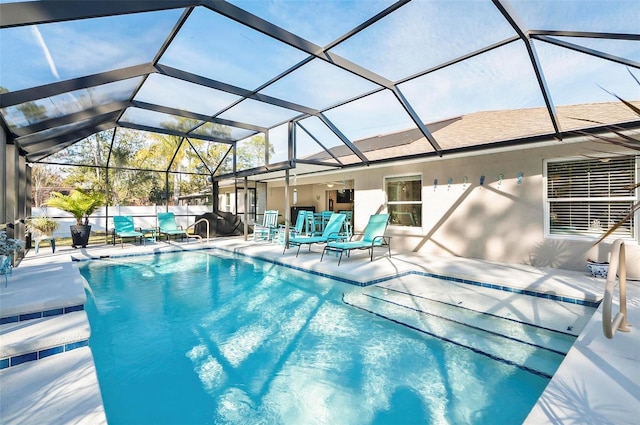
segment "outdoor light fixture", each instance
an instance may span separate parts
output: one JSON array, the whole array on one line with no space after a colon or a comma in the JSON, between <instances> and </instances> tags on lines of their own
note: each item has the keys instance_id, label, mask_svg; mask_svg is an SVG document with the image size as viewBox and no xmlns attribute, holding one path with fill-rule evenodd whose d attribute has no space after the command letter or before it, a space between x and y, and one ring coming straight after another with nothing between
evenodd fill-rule
<instances>
[{"instance_id":1,"label":"outdoor light fixture","mask_svg":"<svg viewBox=\"0 0 640 425\"><path fill-rule=\"evenodd\" d=\"M332 183L328 183L327 186L329 188L331 188L335 185Z\"/></svg>"}]
</instances>

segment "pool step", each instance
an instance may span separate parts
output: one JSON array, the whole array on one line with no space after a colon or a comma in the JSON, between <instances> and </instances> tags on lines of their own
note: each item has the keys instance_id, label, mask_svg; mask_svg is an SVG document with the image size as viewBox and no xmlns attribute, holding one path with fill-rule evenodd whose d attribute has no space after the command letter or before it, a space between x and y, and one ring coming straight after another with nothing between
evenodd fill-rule
<instances>
[{"instance_id":1,"label":"pool step","mask_svg":"<svg viewBox=\"0 0 640 425\"><path fill-rule=\"evenodd\" d=\"M47 316L60 315L84 309L86 298L84 286L86 282L79 272L76 266L70 263L36 266L18 267L13 270L13 274L6 287L0 284L0 325Z\"/></svg>"},{"instance_id":2,"label":"pool step","mask_svg":"<svg viewBox=\"0 0 640 425\"><path fill-rule=\"evenodd\" d=\"M575 339L573 336L560 334L476 312L471 312L454 306L388 291L382 298L370 293L353 294L345 295L344 299L345 303L420 332L467 348L484 355L546 377L552 376Z\"/></svg>"},{"instance_id":3,"label":"pool step","mask_svg":"<svg viewBox=\"0 0 640 425\"><path fill-rule=\"evenodd\" d=\"M0 349L0 369L4 369L69 351L82 347L87 346L90 334L90 327L86 313L82 310L60 315L32 319L0 325L1 344Z\"/></svg>"},{"instance_id":4,"label":"pool step","mask_svg":"<svg viewBox=\"0 0 640 425\"><path fill-rule=\"evenodd\" d=\"M2 382L2 397L0 397L0 415L3 425L34 424L82 424L101 425L107 423L92 354L89 347L83 347L60 355L51 356L39 361L26 363L0 371L0 382Z\"/></svg>"},{"instance_id":5,"label":"pool step","mask_svg":"<svg viewBox=\"0 0 640 425\"><path fill-rule=\"evenodd\" d=\"M496 332L496 324L499 324L500 334L527 344L533 344L554 351L566 354L573 344L576 336L567 332L562 332L526 322L524 318L518 317L507 317L491 312L479 310L477 306L471 307L467 306L472 304L469 296L462 302L453 304L436 299L393 290L387 290L366 292L366 295L399 305L408 308L412 308L432 315L459 322L468 326L489 332ZM553 304L558 303L550 300L543 300L543 302ZM539 304L541 310L545 307Z\"/></svg>"}]
</instances>

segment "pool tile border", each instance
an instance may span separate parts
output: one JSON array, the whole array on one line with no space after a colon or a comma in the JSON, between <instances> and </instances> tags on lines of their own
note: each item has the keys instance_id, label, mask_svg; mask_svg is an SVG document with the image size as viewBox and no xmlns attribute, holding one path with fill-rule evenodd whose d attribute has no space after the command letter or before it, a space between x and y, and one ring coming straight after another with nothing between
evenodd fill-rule
<instances>
[{"instance_id":1,"label":"pool tile border","mask_svg":"<svg viewBox=\"0 0 640 425\"><path fill-rule=\"evenodd\" d=\"M196 249L170 251L170 252L135 253L116 255L104 255L79 259L72 256L72 261L83 261L116 258L166 254L170 253L196 251L207 251L216 250L234 254L248 258L256 259L288 268L339 281L357 286L364 287L412 275L435 278L453 282L472 285L540 298L597 308L600 304L600 301L583 300L569 297L507 286L493 283L484 282L421 271L407 271L363 282L354 280L293 265L282 262L278 260L257 255L250 255L236 250L219 247L205 247Z\"/></svg>"},{"instance_id":2,"label":"pool tile border","mask_svg":"<svg viewBox=\"0 0 640 425\"><path fill-rule=\"evenodd\" d=\"M78 348L89 346L89 340L87 339L67 343L41 350L35 351L1 359L0 360L0 370L6 369L12 367L28 362L40 360L53 355L74 350Z\"/></svg>"},{"instance_id":3,"label":"pool tile border","mask_svg":"<svg viewBox=\"0 0 640 425\"><path fill-rule=\"evenodd\" d=\"M7 316L0 318L0 325L1 325L35 319L60 315L78 311L84 310L84 304L80 304L72 306L63 307L42 311L40 311L22 314L17 315Z\"/></svg>"}]
</instances>

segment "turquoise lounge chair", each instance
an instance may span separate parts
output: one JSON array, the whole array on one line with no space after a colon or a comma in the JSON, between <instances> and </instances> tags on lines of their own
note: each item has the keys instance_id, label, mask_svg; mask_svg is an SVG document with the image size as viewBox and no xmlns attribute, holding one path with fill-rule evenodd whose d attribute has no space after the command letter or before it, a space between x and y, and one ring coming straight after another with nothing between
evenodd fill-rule
<instances>
[{"instance_id":1,"label":"turquoise lounge chair","mask_svg":"<svg viewBox=\"0 0 640 425\"><path fill-rule=\"evenodd\" d=\"M283 250L283 254L291 246L298 246L298 250L296 254L296 258L298 256L301 245L309 245L309 251L313 243L325 243L346 238L347 237L340 233L346 216L343 214L333 213L325 227L321 236L294 237L290 238L288 243Z\"/></svg>"},{"instance_id":2,"label":"turquoise lounge chair","mask_svg":"<svg viewBox=\"0 0 640 425\"><path fill-rule=\"evenodd\" d=\"M188 234L184 230L178 227L175 220L175 216L173 212L161 212L157 214L158 221L159 233L166 235L168 241L170 240L170 236L180 236L182 240Z\"/></svg>"},{"instance_id":3,"label":"turquoise lounge chair","mask_svg":"<svg viewBox=\"0 0 640 425\"><path fill-rule=\"evenodd\" d=\"M358 249L368 249L370 252L370 259L373 260L373 251L375 247L380 247L387 246L389 257L391 257L390 246L390 237L384 236L387 226L389 218L389 214L376 214L371 216L367 225L365 231L361 240L344 242L330 242L325 246L321 258L321 262L326 251L339 252L339 256L338 265L340 265L342 254L346 251L348 256L351 250ZM356 235L355 233L351 239Z\"/></svg>"},{"instance_id":4,"label":"turquoise lounge chair","mask_svg":"<svg viewBox=\"0 0 640 425\"><path fill-rule=\"evenodd\" d=\"M299 236L303 233L305 225L307 211L301 209L298 213L295 226L289 226L290 237L295 237ZM285 237L286 225L280 225L278 232L277 240L278 244L283 245L285 244Z\"/></svg>"},{"instance_id":5,"label":"turquoise lounge chair","mask_svg":"<svg viewBox=\"0 0 640 425\"><path fill-rule=\"evenodd\" d=\"M253 239L254 241L261 240L265 240L269 241L273 239L273 235L275 235L278 231L278 218L279 210L266 210L263 216L263 221L262 225L254 224Z\"/></svg>"},{"instance_id":6,"label":"turquoise lounge chair","mask_svg":"<svg viewBox=\"0 0 640 425\"><path fill-rule=\"evenodd\" d=\"M143 232L136 231L134 224L133 218L130 216L114 216L113 219L115 229L114 230L114 238L113 242L115 245L115 237L119 237L121 240L121 244L123 248L124 245L124 238L131 238L135 239L140 238L144 242ZM36 251L37 253L37 246ZM54 250L55 253L55 247Z\"/></svg>"}]
</instances>

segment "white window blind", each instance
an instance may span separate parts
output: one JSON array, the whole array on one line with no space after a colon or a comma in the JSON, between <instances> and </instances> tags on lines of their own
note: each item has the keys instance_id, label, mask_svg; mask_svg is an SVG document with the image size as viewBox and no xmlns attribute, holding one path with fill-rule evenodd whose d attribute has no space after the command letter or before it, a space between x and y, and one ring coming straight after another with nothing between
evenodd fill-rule
<instances>
[{"instance_id":1,"label":"white window blind","mask_svg":"<svg viewBox=\"0 0 640 425\"><path fill-rule=\"evenodd\" d=\"M600 236L616 223L628 215L637 199L633 186L636 180L636 159L632 156L609 158L552 162L547 162L547 193L549 234L554 235L571 235ZM626 223L617 229L612 235L619 237L634 238L635 217L631 216Z\"/></svg>"},{"instance_id":2,"label":"white window blind","mask_svg":"<svg viewBox=\"0 0 640 425\"><path fill-rule=\"evenodd\" d=\"M387 209L390 215L390 224L396 226L421 227L422 209L422 180L420 175L414 176L392 177L385 178L385 189L387 197Z\"/></svg>"}]
</instances>

